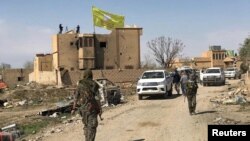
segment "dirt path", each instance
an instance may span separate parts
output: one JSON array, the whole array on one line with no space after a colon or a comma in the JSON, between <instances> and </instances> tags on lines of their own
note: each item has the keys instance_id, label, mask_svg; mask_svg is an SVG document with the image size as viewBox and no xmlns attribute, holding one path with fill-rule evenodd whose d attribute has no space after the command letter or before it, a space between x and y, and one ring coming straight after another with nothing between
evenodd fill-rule
<instances>
[{"instance_id":1,"label":"dirt path","mask_svg":"<svg viewBox=\"0 0 250 141\"><path fill-rule=\"evenodd\" d=\"M167 99L155 98L148 98L144 100L139 101L135 95L132 100L125 104L110 110L103 112L104 121L99 121L98 131L97 132L96 141L184 141L200 141L207 140L207 128L208 122L214 120L218 113L214 111L212 105L209 101L209 98L216 95L216 93L208 92L209 91L217 91L221 90L227 86L219 87L204 87L200 86L198 90L197 101L197 110L198 114L193 116L189 115L187 104L186 100L184 104L184 96L176 96L174 93L173 97ZM43 138L43 140L48 141L70 141L77 141L84 140L83 135L82 126L81 122L77 124L70 124L65 127L61 133L53 134L50 136Z\"/></svg>"}]
</instances>

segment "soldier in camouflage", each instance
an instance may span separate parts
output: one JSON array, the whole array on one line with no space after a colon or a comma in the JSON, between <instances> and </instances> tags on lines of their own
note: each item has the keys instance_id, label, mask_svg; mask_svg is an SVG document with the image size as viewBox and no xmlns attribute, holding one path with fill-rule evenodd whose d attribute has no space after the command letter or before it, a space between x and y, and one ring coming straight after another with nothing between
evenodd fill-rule
<instances>
[{"instance_id":1,"label":"soldier in camouflage","mask_svg":"<svg viewBox=\"0 0 250 141\"><path fill-rule=\"evenodd\" d=\"M191 74L189 79L186 85L187 87L187 96L186 94L188 101L188 106L190 115L194 115L197 113L195 112L196 106L196 97L198 86L196 79L196 75L194 74L195 73Z\"/></svg>"},{"instance_id":2,"label":"soldier in camouflage","mask_svg":"<svg viewBox=\"0 0 250 141\"><path fill-rule=\"evenodd\" d=\"M78 111L82 118L82 121L84 125L84 128L83 128L85 136L85 141L93 141L95 140L97 125L98 127L98 121L97 116L102 112L100 104L100 100L98 97L98 88L99 88L98 84L94 81L93 80L93 75L91 70L86 70L84 73L83 79L78 82L77 88L75 92L74 98L74 102L72 112L73 115L75 111L78 103L79 106Z\"/></svg>"}]
</instances>

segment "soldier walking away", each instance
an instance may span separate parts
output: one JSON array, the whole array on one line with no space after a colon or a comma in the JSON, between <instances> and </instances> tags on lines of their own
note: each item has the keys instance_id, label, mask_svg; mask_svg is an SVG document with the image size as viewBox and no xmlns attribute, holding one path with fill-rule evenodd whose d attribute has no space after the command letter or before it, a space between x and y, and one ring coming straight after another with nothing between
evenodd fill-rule
<instances>
[{"instance_id":1,"label":"soldier walking away","mask_svg":"<svg viewBox=\"0 0 250 141\"><path fill-rule=\"evenodd\" d=\"M186 90L187 92L186 84L188 81L188 76L187 76L185 71L182 71L181 73L181 77L180 82L183 96L186 96Z\"/></svg>"},{"instance_id":2,"label":"soldier walking away","mask_svg":"<svg viewBox=\"0 0 250 141\"><path fill-rule=\"evenodd\" d=\"M196 79L197 79L195 74L191 74L190 77L190 78L187 83L186 85L187 87L187 96L186 94L188 101L188 106L190 115L194 115L197 113L195 112L196 106L196 97L198 86Z\"/></svg>"},{"instance_id":3,"label":"soldier walking away","mask_svg":"<svg viewBox=\"0 0 250 141\"><path fill-rule=\"evenodd\" d=\"M174 72L173 79L173 81L174 87L178 95L180 94L180 79L181 77L177 70L177 67Z\"/></svg>"},{"instance_id":4,"label":"soldier walking away","mask_svg":"<svg viewBox=\"0 0 250 141\"><path fill-rule=\"evenodd\" d=\"M83 127L85 137L85 141L94 141L95 139L98 123L98 118L97 120L98 113L101 119L102 108L101 110L100 100L98 97L98 92L99 87L97 83L93 80L93 75L91 70L86 70L84 73L83 78L78 83L75 93L74 98L74 102L72 110L72 112L70 113L74 114L78 103L79 107L78 109L80 116L81 114L83 125L84 123L84 129Z\"/></svg>"}]
</instances>

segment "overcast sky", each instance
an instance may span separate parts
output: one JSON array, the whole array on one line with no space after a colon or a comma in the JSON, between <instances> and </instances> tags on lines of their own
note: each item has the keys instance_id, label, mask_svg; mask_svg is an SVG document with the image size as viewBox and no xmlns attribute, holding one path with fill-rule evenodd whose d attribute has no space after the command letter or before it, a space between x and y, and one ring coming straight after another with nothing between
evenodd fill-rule
<instances>
[{"instance_id":1,"label":"overcast sky","mask_svg":"<svg viewBox=\"0 0 250 141\"><path fill-rule=\"evenodd\" d=\"M143 59L146 53L149 54L149 50L147 49L146 42L160 36L173 37L171 38L182 40L185 45L184 55L192 57L196 56L200 56L202 52L208 50L209 45L220 45L226 49L231 49L237 51L240 45L250 34L250 0L1 0L0 5L0 63L8 63L14 68L23 67L23 64L28 61L33 61L35 54L40 53L51 53L51 37L58 32L58 24L63 24L64 28L73 29L79 24L81 28L81 33L93 33L93 25L91 11L91 7L94 6L115 14L125 15L125 24L130 25L135 24L143 29L143 34L141 37L141 58ZM110 31L96 27L96 33L109 33Z\"/></svg>"}]
</instances>

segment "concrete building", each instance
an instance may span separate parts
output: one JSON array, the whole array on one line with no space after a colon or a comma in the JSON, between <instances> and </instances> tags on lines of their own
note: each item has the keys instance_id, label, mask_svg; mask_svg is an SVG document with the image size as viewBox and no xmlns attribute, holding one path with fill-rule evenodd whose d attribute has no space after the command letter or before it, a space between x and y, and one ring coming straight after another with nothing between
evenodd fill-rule
<instances>
[{"instance_id":1,"label":"concrete building","mask_svg":"<svg viewBox=\"0 0 250 141\"><path fill-rule=\"evenodd\" d=\"M0 72L1 78L0 82L1 81L2 81L7 84L8 87L10 88L14 88L18 85L23 85L29 82L29 74L34 70L30 69L5 69Z\"/></svg>"},{"instance_id":2,"label":"concrete building","mask_svg":"<svg viewBox=\"0 0 250 141\"><path fill-rule=\"evenodd\" d=\"M193 68L199 69L213 67L219 67L223 68L230 67L236 66L234 67L239 67L241 63L241 61L238 57L232 56L227 56L227 54L225 49L221 49L221 46L210 46L208 51L206 51L202 53L201 57L195 57L189 60L189 62L191 63L187 64L187 60L185 61L182 60L184 59L176 59L176 60L173 66L181 67L182 66L189 66Z\"/></svg>"},{"instance_id":3,"label":"concrete building","mask_svg":"<svg viewBox=\"0 0 250 141\"><path fill-rule=\"evenodd\" d=\"M140 37L142 34L142 28L132 27L134 28L128 27L130 28L117 28L112 30L110 34L79 34L72 30L62 34L57 34L52 37L52 53L44 55L45 54L37 54L34 61L34 71L30 75L30 81L35 81L39 83L52 84L63 84L68 83L64 80L66 80L70 71L76 71L83 70L88 68L93 69L99 69L103 70L114 69L140 69Z\"/></svg>"}]
</instances>

